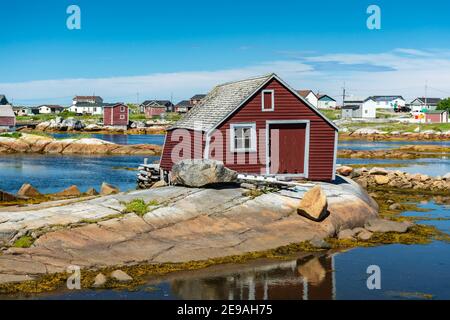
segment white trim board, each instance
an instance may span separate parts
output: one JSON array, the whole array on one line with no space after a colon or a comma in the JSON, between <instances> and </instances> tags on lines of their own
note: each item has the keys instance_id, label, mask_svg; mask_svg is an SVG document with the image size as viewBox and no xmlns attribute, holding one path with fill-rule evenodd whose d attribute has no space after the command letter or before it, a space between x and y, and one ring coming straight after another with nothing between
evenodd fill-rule
<instances>
[{"instance_id":1,"label":"white trim board","mask_svg":"<svg viewBox=\"0 0 450 320\"><path fill-rule=\"evenodd\" d=\"M309 157L310 135L310 120L266 120L266 141L265 148L266 148L265 152L266 160L266 174L276 176L292 176L308 178L309 176ZM305 140L304 169L302 174L270 174L270 160L269 151L270 147L269 145L270 125L272 124L306 124Z\"/></svg>"},{"instance_id":2,"label":"white trim board","mask_svg":"<svg viewBox=\"0 0 450 320\"><path fill-rule=\"evenodd\" d=\"M261 95L261 111L264 112L273 112L275 109L275 90L271 89L265 89L267 90L262 90ZM265 102L265 94L267 93L271 93L271 107L270 109L266 109L264 108Z\"/></svg>"},{"instance_id":3,"label":"white trim board","mask_svg":"<svg viewBox=\"0 0 450 320\"><path fill-rule=\"evenodd\" d=\"M257 143L256 124L255 122L251 122L247 123L230 123L230 135L229 140L230 138L229 144L231 153L252 153L257 152ZM250 145L251 143L250 149L245 149L245 147L242 149L236 149L234 145L235 135L235 129L238 128L247 128L249 127L251 128Z\"/></svg>"}]
</instances>

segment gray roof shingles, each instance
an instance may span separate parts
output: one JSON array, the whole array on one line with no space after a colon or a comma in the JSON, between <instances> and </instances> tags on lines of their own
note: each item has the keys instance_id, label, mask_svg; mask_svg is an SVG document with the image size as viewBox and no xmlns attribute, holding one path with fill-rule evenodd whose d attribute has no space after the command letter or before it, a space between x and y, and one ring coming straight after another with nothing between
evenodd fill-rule
<instances>
[{"instance_id":1,"label":"gray roof shingles","mask_svg":"<svg viewBox=\"0 0 450 320\"><path fill-rule=\"evenodd\" d=\"M0 117L15 117L15 115L13 109L11 105L3 105L1 106L0 107Z\"/></svg>"},{"instance_id":2,"label":"gray roof shingles","mask_svg":"<svg viewBox=\"0 0 450 320\"><path fill-rule=\"evenodd\" d=\"M224 83L213 88L200 103L193 107L189 113L173 125L170 129L182 128L187 129L208 131L217 125L254 93L259 88L271 78L272 78L273 74L263 76L234 82Z\"/></svg>"}]
</instances>

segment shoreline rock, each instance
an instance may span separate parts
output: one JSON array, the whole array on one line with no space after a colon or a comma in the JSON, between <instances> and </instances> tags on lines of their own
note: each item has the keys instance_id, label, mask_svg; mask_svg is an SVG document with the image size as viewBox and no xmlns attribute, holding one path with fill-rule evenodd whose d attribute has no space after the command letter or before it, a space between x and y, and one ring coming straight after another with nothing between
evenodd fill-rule
<instances>
[{"instance_id":1,"label":"shoreline rock","mask_svg":"<svg viewBox=\"0 0 450 320\"><path fill-rule=\"evenodd\" d=\"M337 173L344 175L352 179L366 189L372 187L387 187L399 189L408 189L428 191L450 192L450 173L448 173L442 177L431 177L427 175L419 174L411 174L397 170L387 170L383 168L373 168L369 170L366 168L359 168L351 170L350 171L346 165L346 169L337 168Z\"/></svg>"},{"instance_id":2,"label":"shoreline rock","mask_svg":"<svg viewBox=\"0 0 450 320\"><path fill-rule=\"evenodd\" d=\"M156 145L143 144L135 145L121 145L108 142L103 140L91 138L71 139L64 139L60 140L49 137L29 134L22 134L20 138L0 137L0 154L23 153L59 154L80 154L84 155L99 154L126 155L126 154L145 155L160 155L163 147Z\"/></svg>"},{"instance_id":3,"label":"shoreline rock","mask_svg":"<svg viewBox=\"0 0 450 320\"><path fill-rule=\"evenodd\" d=\"M68 264L76 263L84 268L107 267L141 263L174 263L205 260L267 250L296 243L312 241L319 246L326 246L321 239L335 236L339 230L364 226L367 221L378 216L378 206L356 183L348 179L339 184L319 183L327 196L330 217L318 224L296 214L298 200L276 192L253 197L243 196L244 189L237 187L203 189L170 186L124 193L63 205L58 204L57 208L34 209L30 208L17 212L0 212L0 234L3 241L13 238L19 234L38 234L30 248L9 248L0 255L0 283L6 282L18 273L35 278L51 273L65 272ZM142 217L132 213L117 216L131 199L142 199L147 202L152 201L162 204ZM300 190L295 194L301 198L312 187L305 187L304 191ZM11 217L21 220L20 224L12 221ZM81 225L80 221L93 221ZM42 227L49 231L43 233Z\"/></svg>"}]
</instances>

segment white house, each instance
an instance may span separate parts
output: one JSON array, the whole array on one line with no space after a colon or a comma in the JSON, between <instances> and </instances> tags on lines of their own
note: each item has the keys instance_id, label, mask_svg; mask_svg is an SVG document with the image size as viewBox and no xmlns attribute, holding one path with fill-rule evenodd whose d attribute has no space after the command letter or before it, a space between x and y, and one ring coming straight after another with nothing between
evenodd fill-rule
<instances>
[{"instance_id":1,"label":"white house","mask_svg":"<svg viewBox=\"0 0 450 320\"><path fill-rule=\"evenodd\" d=\"M75 96L72 102L72 106L68 109L72 112L80 114L103 115L103 99L98 96Z\"/></svg>"},{"instance_id":2,"label":"white house","mask_svg":"<svg viewBox=\"0 0 450 320\"><path fill-rule=\"evenodd\" d=\"M66 109L62 106L58 105L42 105L38 107L39 113L40 114L56 114L60 113Z\"/></svg>"},{"instance_id":3,"label":"white house","mask_svg":"<svg viewBox=\"0 0 450 320\"><path fill-rule=\"evenodd\" d=\"M412 112L431 111L435 111L438 105L438 103L443 99L439 98L431 98L419 97L415 99L410 103L411 110Z\"/></svg>"},{"instance_id":4,"label":"white house","mask_svg":"<svg viewBox=\"0 0 450 320\"><path fill-rule=\"evenodd\" d=\"M318 98L314 93L312 90L298 90L298 93L316 108L318 107Z\"/></svg>"},{"instance_id":5,"label":"white house","mask_svg":"<svg viewBox=\"0 0 450 320\"><path fill-rule=\"evenodd\" d=\"M319 94L321 95L317 95L318 101L317 108L322 109L335 109L337 105L336 100L329 96L330 95L323 94Z\"/></svg>"},{"instance_id":6,"label":"white house","mask_svg":"<svg viewBox=\"0 0 450 320\"><path fill-rule=\"evenodd\" d=\"M344 118L376 118L376 109L371 103L367 104L365 99L357 97L352 96L344 99L344 104L342 108L342 112L341 117Z\"/></svg>"},{"instance_id":7,"label":"white house","mask_svg":"<svg viewBox=\"0 0 450 320\"><path fill-rule=\"evenodd\" d=\"M390 109L394 110L394 109L403 107L407 104L406 103L405 99L401 96L371 96L366 99L365 99L364 103L367 104L368 107L376 109Z\"/></svg>"}]
</instances>

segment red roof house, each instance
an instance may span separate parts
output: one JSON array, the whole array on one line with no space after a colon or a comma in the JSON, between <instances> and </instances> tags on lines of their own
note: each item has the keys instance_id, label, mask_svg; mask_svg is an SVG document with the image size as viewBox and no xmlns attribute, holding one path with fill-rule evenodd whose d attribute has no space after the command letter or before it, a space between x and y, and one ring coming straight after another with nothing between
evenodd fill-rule
<instances>
[{"instance_id":1,"label":"red roof house","mask_svg":"<svg viewBox=\"0 0 450 320\"><path fill-rule=\"evenodd\" d=\"M122 127L127 127L129 122L129 109L127 105L120 103L110 104L104 105L103 116L103 122L105 126Z\"/></svg>"},{"instance_id":2,"label":"red roof house","mask_svg":"<svg viewBox=\"0 0 450 320\"><path fill-rule=\"evenodd\" d=\"M330 181L335 179L335 166L336 160L338 128L295 90L294 90L275 74L228 83L217 86L183 118L168 129L160 165L164 171L170 172L174 163L184 159L210 159L222 161L229 168L241 173L271 176L300 177L320 181Z\"/></svg>"}]
</instances>

